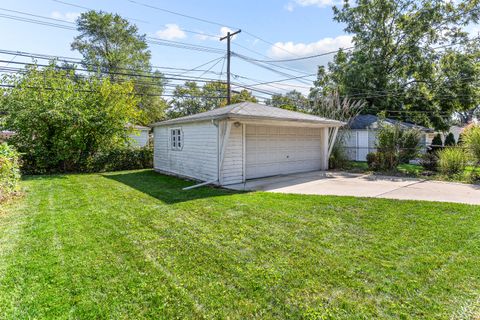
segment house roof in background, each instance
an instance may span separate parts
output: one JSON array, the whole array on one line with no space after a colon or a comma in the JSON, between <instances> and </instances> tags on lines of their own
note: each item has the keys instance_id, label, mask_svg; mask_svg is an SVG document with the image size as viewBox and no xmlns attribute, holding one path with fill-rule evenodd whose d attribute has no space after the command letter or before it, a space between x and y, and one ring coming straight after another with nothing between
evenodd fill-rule
<instances>
[{"instance_id":1,"label":"house roof in background","mask_svg":"<svg viewBox=\"0 0 480 320\"><path fill-rule=\"evenodd\" d=\"M206 120L214 120L232 118L240 119L263 120L292 121L299 122L324 124L334 126L343 126L345 123L338 121L299 112L292 111L266 105L250 102L243 102L222 107L209 111L197 114L174 119L160 122L154 124L151 126L158 126L183 123Z\"/></svg>"},{"instance_id":2,"label":"house roof in background","mask_svg":"<svg viewBox=\"0 0 480 320\"><path fill-rule=\"evenodd\" d=\"M433 129L414 124L400 121L388 118L381 118L377 116L368 114L369 115L359 115L351 120L349 123L349 128L355 130L368 129L372 129L373 125L381 121L394 125L399 125L405 128L414 128L420 130L424 132L434 132Z\"/></svg>"}]
</instances>

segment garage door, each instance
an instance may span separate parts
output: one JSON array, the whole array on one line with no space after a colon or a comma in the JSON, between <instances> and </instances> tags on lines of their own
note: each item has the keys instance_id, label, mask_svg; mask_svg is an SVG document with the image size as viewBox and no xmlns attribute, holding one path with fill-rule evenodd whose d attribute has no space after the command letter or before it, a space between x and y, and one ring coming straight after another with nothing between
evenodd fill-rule
<instances>
[{"instance_id":1,"label":"garage door","mask_svg":"<svg viewBox=\"0 0 480 320\"><path fill-rule=\"evenodd\" d=\"M275 175L320 170L321 166L321 128L308 128L286 127L246 125L246 178L250 179Z\"/></svg>"}]
</instances>

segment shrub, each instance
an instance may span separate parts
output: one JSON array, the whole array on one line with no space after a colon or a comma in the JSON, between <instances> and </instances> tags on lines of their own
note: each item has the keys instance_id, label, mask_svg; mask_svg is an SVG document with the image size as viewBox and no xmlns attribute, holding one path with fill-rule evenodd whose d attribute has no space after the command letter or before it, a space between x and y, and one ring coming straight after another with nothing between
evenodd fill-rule
<instances>
[{"instance_id":1,"label":"shrub","mask_svg":"<svg viewBox=\"0 0 480 320\"><path fill-rule=\"evenodd\" d=\"M0 201L8 197L14 193L18 191L20 178L19 161L19 155L15 149L5 143L0 144Z\"/></svg>"},{"instance_id":2,"label":"shrub","mask_svg":"<svg viewBox=\"0 0 480 320\"><path fill-rule=\"evenodd\" d=\"M436 153L426 153L422 155L420 159L420 164L425 170L430 171L436 171L438 168L438 157Z\"/></svg>"},{"instance_id":3,"label":"shrub","mask_svg":"<svg viewBox=\"0 0 480 320\"><path fill-rule=\"evenodd\" d=\"M376 170L375 171L379 169L378 166L379 166L377 153L368 153L366 157L367 162L369 169L374 170Z\"/></svg>"},{"instance_id":4,"label":"shrub","mask_svg":"<svg viewBox=\"0 0 480 320\"><path fill-rule=\"evenodd\" d=\"M382 170L393 170L401 162L407 163L418 155L421 133L415 129L405 129L398 125L393 126L391 125L385 125L380 128L377 137L377 147L378 149L377 160Z\"/></svg>"},{"instance_id":5,"label":"shrub","mask_svg":"<svg viewBox=\"0 0 480 320\"><path fill-rule=\"evenodd\" d=\"M443 174L452 175L456 174L463 173L468 163L468 156L466 152L461 148L454 148L450 147L442 150L437 153L439 158L438 165L439 169Z\"/></svg>"},{"instance_id":6,"label":"shrub","mask_svg":"<svg viewBox=\"0 0 480 320\"><path fill-rule=\"evenodd\" d=\"M329 159L329 168L332 169L340 169L345 168L348 164L348 158L345 151L343 144L338 141L333 145L332 152Z\"/></svg>"},{"instance_id":7,"label":"shrub","mask_svg":"<svg viewBox=\"0 0 480 320\"><path fill-rule=\"evenodd\" d=\"M96 77L78 78L73 71L60 70L53 62L48 67L40 68L33 66L26 69L24 73L5 77L4 82L13 87L5 89L2 101L2 127L14 131L15 135L8 141L20 152L25 155L26 171L35 171L39 173L80 171L83 163L93 156L110 148L123 146L127 143L129 130L124 127L139 117L138 98L135 94L133 82L112 82L106 76L100 79Z\"/></svg>"},{"instance_id":8,"label":"shrub","mask_svg":"<svg viewBox=\"0 0 480 320\"><path fill-rule=\"evenodd\" d=\"M480 164L480 126L472 126L470 127L464 131L463 137L464 145L469 153L470 154L477 165Z\"/></svg>"},{"instance_id":9,"label":"shrub","mask_svg":"<svg viewBox=\"0 0 480 320\"><path fill-rule=\"evenodd\" d=\"M408 129L401 132L399 144L399 148L400 150L399 155L399 159L400 163L409 163L409 161L415 159L418 155L420 140L421 136L420 131L413 129Z\"/></svg>"},{"instance_id":10,"label":"shrub","mask_svg":"<svg viewBox=\"0 0 480 320\"><path fill-rule=\"evenodd\" d=\"M89 159L82 168L82 171L91 172L100 172L111 171L128 170L149 168L153 168L153 148L149 147L137 148L129 148L126 147L122 148L116 148L99 154Z\"/></svg>"},{"instance_id":11,"label":"shrub","mask_svg":"<svg viewBox=\"0 0 480 320\"><path fill-rule=\"evenodd\" d=\"M446 146L455 146L456 144L455 138L452 132L451 132L446 136L444 144Z\"/></svg>"}]
</instances>

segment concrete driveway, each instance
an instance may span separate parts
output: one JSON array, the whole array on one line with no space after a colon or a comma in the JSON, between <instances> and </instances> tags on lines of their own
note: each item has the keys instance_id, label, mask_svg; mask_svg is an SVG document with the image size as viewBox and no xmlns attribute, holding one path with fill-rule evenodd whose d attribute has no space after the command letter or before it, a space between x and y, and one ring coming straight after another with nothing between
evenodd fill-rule
<instances>
[{"instance_id":1,"label":"concrete driveway","mask_svg":"<svg viewBox=\"0 0 480 320\"><path fill-rule=\"evenodd\" d=\"M228 186L228 188L236 190L254 190L283 193L326 195L384 198L407 200L419 200L473 204L480 205L480 185L465 184L396 177L330 172L308 172L310 173L293 174L250 180L245 183Z\"/></svg>"}]
</instances>

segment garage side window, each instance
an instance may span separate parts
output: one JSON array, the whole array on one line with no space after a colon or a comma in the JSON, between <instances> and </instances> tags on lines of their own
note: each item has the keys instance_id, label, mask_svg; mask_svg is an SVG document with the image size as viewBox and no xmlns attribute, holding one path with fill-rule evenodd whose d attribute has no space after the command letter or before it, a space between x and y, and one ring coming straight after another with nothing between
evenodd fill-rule
<instances>
[{"instance_id":1,"label":"garage side window","mask_svg":"<svg viewBox=\"0 0 480 320\"><path fill-rule=\"evenodd\" d=\"M182 150L183 146L183 133L181 129L177 128L173 129L171 129L171 149L174 150L178 150L176 151Z\"/></svg>"}]
</instances>

